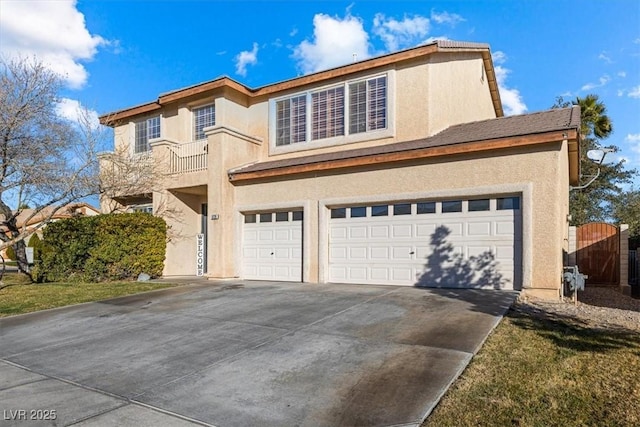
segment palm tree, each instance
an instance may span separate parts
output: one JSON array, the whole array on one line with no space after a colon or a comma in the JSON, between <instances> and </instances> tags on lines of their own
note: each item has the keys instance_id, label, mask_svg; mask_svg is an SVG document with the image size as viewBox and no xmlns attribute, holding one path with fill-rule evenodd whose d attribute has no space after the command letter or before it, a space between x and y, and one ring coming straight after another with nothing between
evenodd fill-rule
<instances>
[{"instance_id":1,"label":"palm tree","mask_svg":"<svg viewBox=\"0 0 640 427\"><path fill-rule=\"evenodd\" d=\"M583 138L590 138L593 136L598 139L603 139L608 137L613 131L612 123L609 117L606 113L606 107L602 101L600 101L598 95L590 94L583 98L578 97L573 103L573 105L579 105L581 109L581 131Z\"/></svg>"},{"instance_id":2,"label":"palm tree","mask_svg":"<svg viewBox=\"0 0 640 427\"><path fill-rule=\"evenodd\" d=\"M596 94L589 94L582 98L578 97L570 103L558 98L554 107L567 107L571 105L579 105L581 110L581 172L584 177L594 176L600 168L599 178L586 188L570 192L570 210L572 218L572 225L579 225L590 222L611 220L614 213L613 203L620 197L621 185L630 183L637 171L633 169L625 170L623 159L612 163L610 159L605 164L597 165L587 159L586 153L590 150L602 148L602 141L610 136L613 132L613 126L605 105ZM614 145L605 146L618 152L618 147Z\"/></svg>"}]
</instances>

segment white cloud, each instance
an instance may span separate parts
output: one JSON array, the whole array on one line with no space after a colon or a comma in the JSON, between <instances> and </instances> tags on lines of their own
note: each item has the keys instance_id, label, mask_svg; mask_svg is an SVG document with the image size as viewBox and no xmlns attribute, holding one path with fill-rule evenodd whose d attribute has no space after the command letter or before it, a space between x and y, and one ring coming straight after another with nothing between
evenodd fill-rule
<instances>
[{"instance_id":1,"label":"white cloud","mask_svg":"<svg viewBox=\"0 0 640 427\"><path fill-rule=\"evenodd\" d=\"M441 40L450 40L448 37L444 36L433 36L424 40L421 44L426 45L426 44L430 44L436 41Z\"/></svg>"},{"instance_id":2,"label":"white cloud","mask_svg":"<svg viewBox=\"0 0 640 427\"><path fill-rule=\"evenodd\" d=\"M305 40L295 47L293 55L300 70L306 74L353 62L354 54L359 61L370 57L369 48L369 37L363 26L362 22L359 18L348 15L342 19L322 14L315 14L314 19L314 35L312 41Z\"/></svg>"},{"instance_id":3,"label":"white cloud","mask_svg":"<svg viewBox=\"0 0 640 427\"><path fill-rule=\"evenodd\" d=\"M625 141L632 142L640 142L640 133L636 134L627 134L626 138L625 136Z\"/></svg>"},{"instance_id":4,"label":"white cloud","mask_svg":"<svg viewBox=\"0 0 640 427\"><path fill-rule=\"evenodd\" d=\"M431 13L431 20L439 24L443 24L444 23L449 25L454 26L459 23L466 21L463 17L457 14L453 13L443 12L439 13L432 10Z\"/></svg>"},{"instance_id":5,"label":"white cloud","mask_svg":"<svg viewBox=\"0 0 640 427\"><path fill-rule=\"evenodd\" d=\"M606 74L599 78L598 83L595 83L591 82L584 85L581 88L582 91L587 91L591 90L595 88L601 87L607 84L612 79Z\"/></svg>"},{"instance_id":6,"label":"white cloud","mask_svg":"<svg viewBox=\"0 0 640 427\"><path fill-rule=\"evenodd\" d=\"M97 35L92 35L86 27L84 15L76 9L76 0L63 0L53 1L39 0L25 1L3 0L0 18L0 38L2 42L0 49L2 55L9 57L23 56L21 57L35 56L55 72L59 73L71 88L81 88L87 81L88 73L81 62L90 60L96 55L98 47L112 43Z\"/></svg>"},{"instance_id":7,"label":"white cloud","mask_svg":"<svg viewBox=\"0 0 640 427\"><path fill-rule=\"evenodd\" d=\"M640 98L640 85L634 87L628 92L627 96L633 98Z\"/></svg>"},{"instance_id":8,"label":"white cloud","mask_svg":"<svg viewBox=\"0 0 640 427\"><path fill-rule=\"evenodd\" d=\"M494 70L498 84L501 99L505 115L514 115L521 114L527 111L527 108L518 89L510 88L506 85L506 81L511 70L506 68L501 65L494 65ZM504 64L507 60L507 55L501 51L492 52L492 58L495 64Z\"/></svg>"},{"instance_id":9,"label":"white cloud","mask_svg":"<svg viewBox=\"0 0 640 427\"><path fill-rule=\"evenodd\" d=\"M427 36L430 26L429 19L418 15L411 17L406 16L400 22L394 18L388 18L383 14L379 13L375 15L373 23L373 33L382 39L388 51L396 51L403 48L416 45Z\"/></svg>"},{"instance_id":10,"label":"white cloud","mask_svg":"<svg viewBox=\"0 0 640 427\"><path fill-rule=\"evenodd\" d=\"M625 78L627 75L626 71L620 71L617 73L618 77Z\"/></svg>"},{"instance_id":11,"label":"white cloud","mask_svg":"<svg viewBox=\"0 0 640 427\"><path fill-rule=\"evenodd\" d=\"M502 64L507 61L507 57L505 53L501 51L496 51L492 53L492 59L495 64Z\"/></svg>"},{"instance_id":12,"label":"white cloud","mask_svg":"<svg viewBox=\"0 0 640 427\"><path fill-rule=\"evenodd\" d=\"M86 121L89 126L93 129L98 128L99 124L99 117L97 112L83 106L79 101L67 98L62 98L58 103L56 107L56 114L60 117L70 121L76 124L81 124Z\"/></svg>"},{"instance_id":13,"label":"white cloud","mask_svg":"<svg viewBox=\"0 0 640 427\"><path fill-rule=\"evenodd\" d=\"M603 51L598 56L598 58L606 63L611 64L612 62L611 58L609 57L607 52Z\"/></svg>"},{"instance_id":14,"label":"white cloud","mask_svg":"<svg viewBox=\"0 0 640 427\"><path fill-rule=\"evenodd\" d=\"M246 69L247 65L255 65L257 62L258 44L254 42L253 47L251 51L243 51L238 54L235 58L236 62L236 73L242 76L246 76L247 71Z\"/></svg>"}]
</instances>

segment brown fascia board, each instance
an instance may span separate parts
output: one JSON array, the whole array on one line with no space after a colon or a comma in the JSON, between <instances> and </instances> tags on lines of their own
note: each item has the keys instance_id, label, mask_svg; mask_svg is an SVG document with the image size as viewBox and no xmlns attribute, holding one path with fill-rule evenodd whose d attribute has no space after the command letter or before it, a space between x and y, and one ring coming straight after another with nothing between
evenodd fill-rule
<instances>
[{"instance_id":1,"label":"brown fascia board","mask_svg":"<svg viewBox=\"0 0 640 427\"><path fill-rule=\"evenodd\" d=\"M100 117L101 124L111 125L120 120L159 109L164 105L220 88L229 88L249 97L254 98L303 87L312 84L390 65L439 52L481 52L487 76L491 96L497 118L503 116L503 112L496 79L489 48L487 44L444 41L437 41L433 43L377 57L292 79L272 84L256 89L252 89L228 77L223 77L210 81L160 95L157 101L139 106L114 112Z\"/></svg>"},{"instance_id":2,"label":"brown fascia board","mask_svg":"<svg viewBox=\"0 0 640 427\"><path fill-rule=\"evenodd\" d=\"M119 124L123 119L155 111L161 109L161 105L156 102L151 102L144 104L140 105L123 110L117 111L112 113L108 113L99 117L100 124L113 127Z\"/></svg>"},{"instance_id":3,"label":"brown fascia board","mask_svg":"<svg viewBox=\"0 0 640 427\"><path fill-rule=\"evenodd\" d=\"M574 141L579 137L576 129L566 129L542 133L478 141L469 142L394 152L351 157L312 163L293 165L276 168L244 172L240 170L236 172L230 171L228 175L231 182L238 182L312 172L341 169L362 166L367 166L413 160L474 153L557 142L565 140Z\"/></svg>"}]
</instances>

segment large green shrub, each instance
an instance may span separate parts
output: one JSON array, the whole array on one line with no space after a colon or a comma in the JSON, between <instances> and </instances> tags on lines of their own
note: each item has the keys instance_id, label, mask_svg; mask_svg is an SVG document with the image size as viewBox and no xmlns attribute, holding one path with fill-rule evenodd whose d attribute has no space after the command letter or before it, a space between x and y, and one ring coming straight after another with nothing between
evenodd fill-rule
<instances>
[{"instance_id":1,"label":"large green shrub","mask_svg":"<svg viewBox=\"0 0 640 427\"><path fill-rule=\"evenodd\" d=\"M6 255L9 260L16 260L16 253L14 248L12 247L14 246L9 246L6 250Z\"/></svg>"},{"instance_id":2,"label":"large green shrub","mask_svg":"<svg viewBox=\"0 0 640 427\"><path fill-rule=\"evenodd\" d=\"M33 248L34 257L34 261L42 259L41 258L41 257L43 245L42 241L37 234L33 234L30 238L27 247L29 247Z\"/></svg>"},{"instance_id":3,"label":"large green shrub","mask_svg":"<svg viewBox=\"0 0 640 427\"><path fill-rule=\"evenodd\" d=\"M38 267L38 271L43 279L48 281L77 280L93 281L134 279L141 273L146 273L153 277L161 275L165 256L166 234L166 224L162 219L145 213L131 213L129 214L115 214L67 219L50 224L45 230L42 252L42 260Z\"/></svg>"}]
</instances>

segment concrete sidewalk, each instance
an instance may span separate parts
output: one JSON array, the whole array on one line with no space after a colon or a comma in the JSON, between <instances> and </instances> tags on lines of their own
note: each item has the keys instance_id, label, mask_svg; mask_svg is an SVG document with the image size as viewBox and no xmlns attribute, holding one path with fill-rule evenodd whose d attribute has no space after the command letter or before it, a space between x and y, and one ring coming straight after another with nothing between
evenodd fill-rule
<instances>
[{"instance_id":1,"label":"concrete sidewalk","mask_svg":"<svg viewBox=\"0 0 640 427\"><path fill-rule=\"evenodd\" d=\"M311 426L354 425L419 425L473 356L518 294L501 291L441 290L378 286L295 284L260 282L208 282L77 306L0 319L0 408L3 412L0 425L122 425ZM51 415L55 410L55 421L37 420Z\"/></svg>"}]
</instances>

